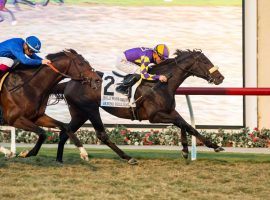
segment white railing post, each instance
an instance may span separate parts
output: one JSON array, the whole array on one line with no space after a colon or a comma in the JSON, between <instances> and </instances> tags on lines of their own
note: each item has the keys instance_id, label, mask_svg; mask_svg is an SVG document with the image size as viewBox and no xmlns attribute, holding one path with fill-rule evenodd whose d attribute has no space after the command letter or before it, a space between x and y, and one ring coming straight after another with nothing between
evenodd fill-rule
<instances>
[{"instance_id":1,"label":"white railing post","mask_svg":"<svg viewBox=\"0 0 270 200\"><path fill-rule=\"evenodd\" d=\"M15 156L16 152L16 129L14 127L10 127L11 133L11 150L10 148L11 152L13 152Z\"/></svg>"},{"instance_id":2,"label":"white railing post","mask_svg":"<svg viewBox=\"0 0 270 200\"><path fill-rule=\"evenodd\" d=\"M189 110L190 116L191 124L195 129L195 120L192 106L191 101L189 95L185 95L186 97L187 102ZM197 158L197 154L196 141L196 137L194 136L192 136L192 143L191 156L191 160L196 160Z\"/></svg>"},{"instance_id":3,"label":"white railing post","mask_svg":"<svg viewBox=\"0 0 270 200\"><path fill-rule=\"evenodd\" d=\"M16 153L16 129L14 127L8 126L1 126L0 129L3 130L7 130L11 131L11 137L10 141L11 139L11 144L10 151L14 153L15 155Z\"/></svg>"}]
</instances>

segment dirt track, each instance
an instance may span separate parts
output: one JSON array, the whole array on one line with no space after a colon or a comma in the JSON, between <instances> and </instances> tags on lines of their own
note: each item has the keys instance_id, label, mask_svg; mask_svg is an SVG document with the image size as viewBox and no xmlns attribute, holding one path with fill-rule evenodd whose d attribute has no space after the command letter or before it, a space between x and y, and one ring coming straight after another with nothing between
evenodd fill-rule
<instances>
[{"instance_id":1,"label":"dirt track","mask_svg":"<svg viewBox=\"0 0 270 200\"><path fill-rule=\"evenodd\" d=\"M171 52L178 48L183 49L189 49L200 48L207 55L214 64L219 66L226 79L221 86L226 87L231 86L238 87L242 86L242 35L241 7L128 7L78 6L65 6L49 5L48 7L32 9L24 6L20 12L14 12L19 24L15 26L11 26L8 20L0 24L0 41L13 37L24 37L28 35L37 35L43 40L43 50L41 55L44 56L48 53L59 51L68 48L74 48L88 59L94 68L101 70L107 70L111 69L118 53L125 49L138 46L143 46L152 47L157 43L164 42L171 47ZM191 96L194 108L197 124L209 124L242 125L242 97L213 97L211 96L201 97ZM68 121L68 110L62 105L49 108L47 112L52 116L61 120ZM185 102L185 97L177 97L178 111L189 121L188 109ZM209 86L205 81L195 78L190 78L185 82L184 86ZM112 123L116 119L108 115L103 113L104 123ZM121 123L134 123L134 122L122 120ZM62 115L63 111L65 114L64 118ZM8 7L14 10L9 4Z\"/></svg>"}]
</instances>

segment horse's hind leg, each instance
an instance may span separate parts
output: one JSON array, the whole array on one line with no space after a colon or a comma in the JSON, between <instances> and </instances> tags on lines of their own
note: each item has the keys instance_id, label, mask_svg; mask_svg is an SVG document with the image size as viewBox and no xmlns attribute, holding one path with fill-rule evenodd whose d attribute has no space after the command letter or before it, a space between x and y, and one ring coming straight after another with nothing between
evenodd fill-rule
<instances>
[{"instance_id":1,"label":"horse's hind leg","mask_svg":"<svg viewBox=\"0 0 270 200\"><path fill-rule=\"evenodd\" d=\"M96 130L97 135L98 139L99 139L105 144L108 146L117 154L123 159L127 160L129 164L134 165L138 163L139 162L135 159L129 156L123 151L117 147L115 143L114 143L110 140L108 135L106 134L105 130L103 131L98 131Z\"/></svg>"},{"instance_id":2,"label":"horse's hind leg","mask_svg":"<svg viewBox=\"0 0 270 200\"><path fill-rule=\"evenodd\" d=\"M89 119L91 122L96 132L98 139L99 139L105 144L108 146L117 154L123 159L127 160L129 164L133 165L138 163L138 161L133 158L129 156L115 145L109 138L110 137L106 134L104 126L100 117L99 108L97 107L91 109L91 114L89 115Z\"/></svg>"},{"instance_id":3,"label":"horse's hind leg","mask_svg":"<svg viewBox=\"0 0 270 200\"><path fill-rule=\"evenodd\" d=\"M45 130L36 125L31 121L23 117L18 119L13 123L13 127L20 128L26 131L30 131L36 133L38 136L38 140L35 146L29 151L21 153L20 156L24 157L35 156L37 155L39 151L41 146L46 139L47 138Z\"/></svg>"}]
</instances>

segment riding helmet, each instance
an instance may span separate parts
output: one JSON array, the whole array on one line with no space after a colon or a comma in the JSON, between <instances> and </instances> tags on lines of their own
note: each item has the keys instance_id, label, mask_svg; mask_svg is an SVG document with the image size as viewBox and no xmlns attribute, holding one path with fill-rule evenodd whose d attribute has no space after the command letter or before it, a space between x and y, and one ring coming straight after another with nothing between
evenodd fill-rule
<instances>
[{"instance_id":1,"label":"riding helmet","mask_svg":"<svg viewBox=\"0 0 270 200\"><path fill-rule=\"evenodd\" d=\"M29 47L29 48L35 52L35 53L39 53L41 48L41 43L39 39L35 36L30 36L26 38L26 43Z\"/></svg>"},{"instance_id":2,"label":"riding helmet","mask_svg":"<svg viewBox=\"0 0 270 200\"><path fill-rule=\"evenodd\" d=\"M168 59L169 57L169 48L164 44L159 44L154 47L154 51L163 59Z\"/></svg>"}]
</instances>

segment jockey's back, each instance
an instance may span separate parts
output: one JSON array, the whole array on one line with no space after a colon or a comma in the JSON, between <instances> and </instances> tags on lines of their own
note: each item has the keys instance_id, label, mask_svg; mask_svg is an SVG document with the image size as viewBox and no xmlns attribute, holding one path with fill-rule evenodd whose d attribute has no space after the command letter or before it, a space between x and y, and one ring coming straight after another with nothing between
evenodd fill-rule
<instances>
[{"instance_id":1,"label":"jockey's back","mask_svg":"<svg viewBox=\"0 0 270 200\"><path fill-rule=\"evenodd\" d=\"M137 48L133 48L125 51L124 53L126 57L127 60L133 63L140 65L142 64L142 58L148 58L150 62L148 63L154 63L153 54L153 49L143 47L139 47Z\"/></svg>"}]
</instances>

